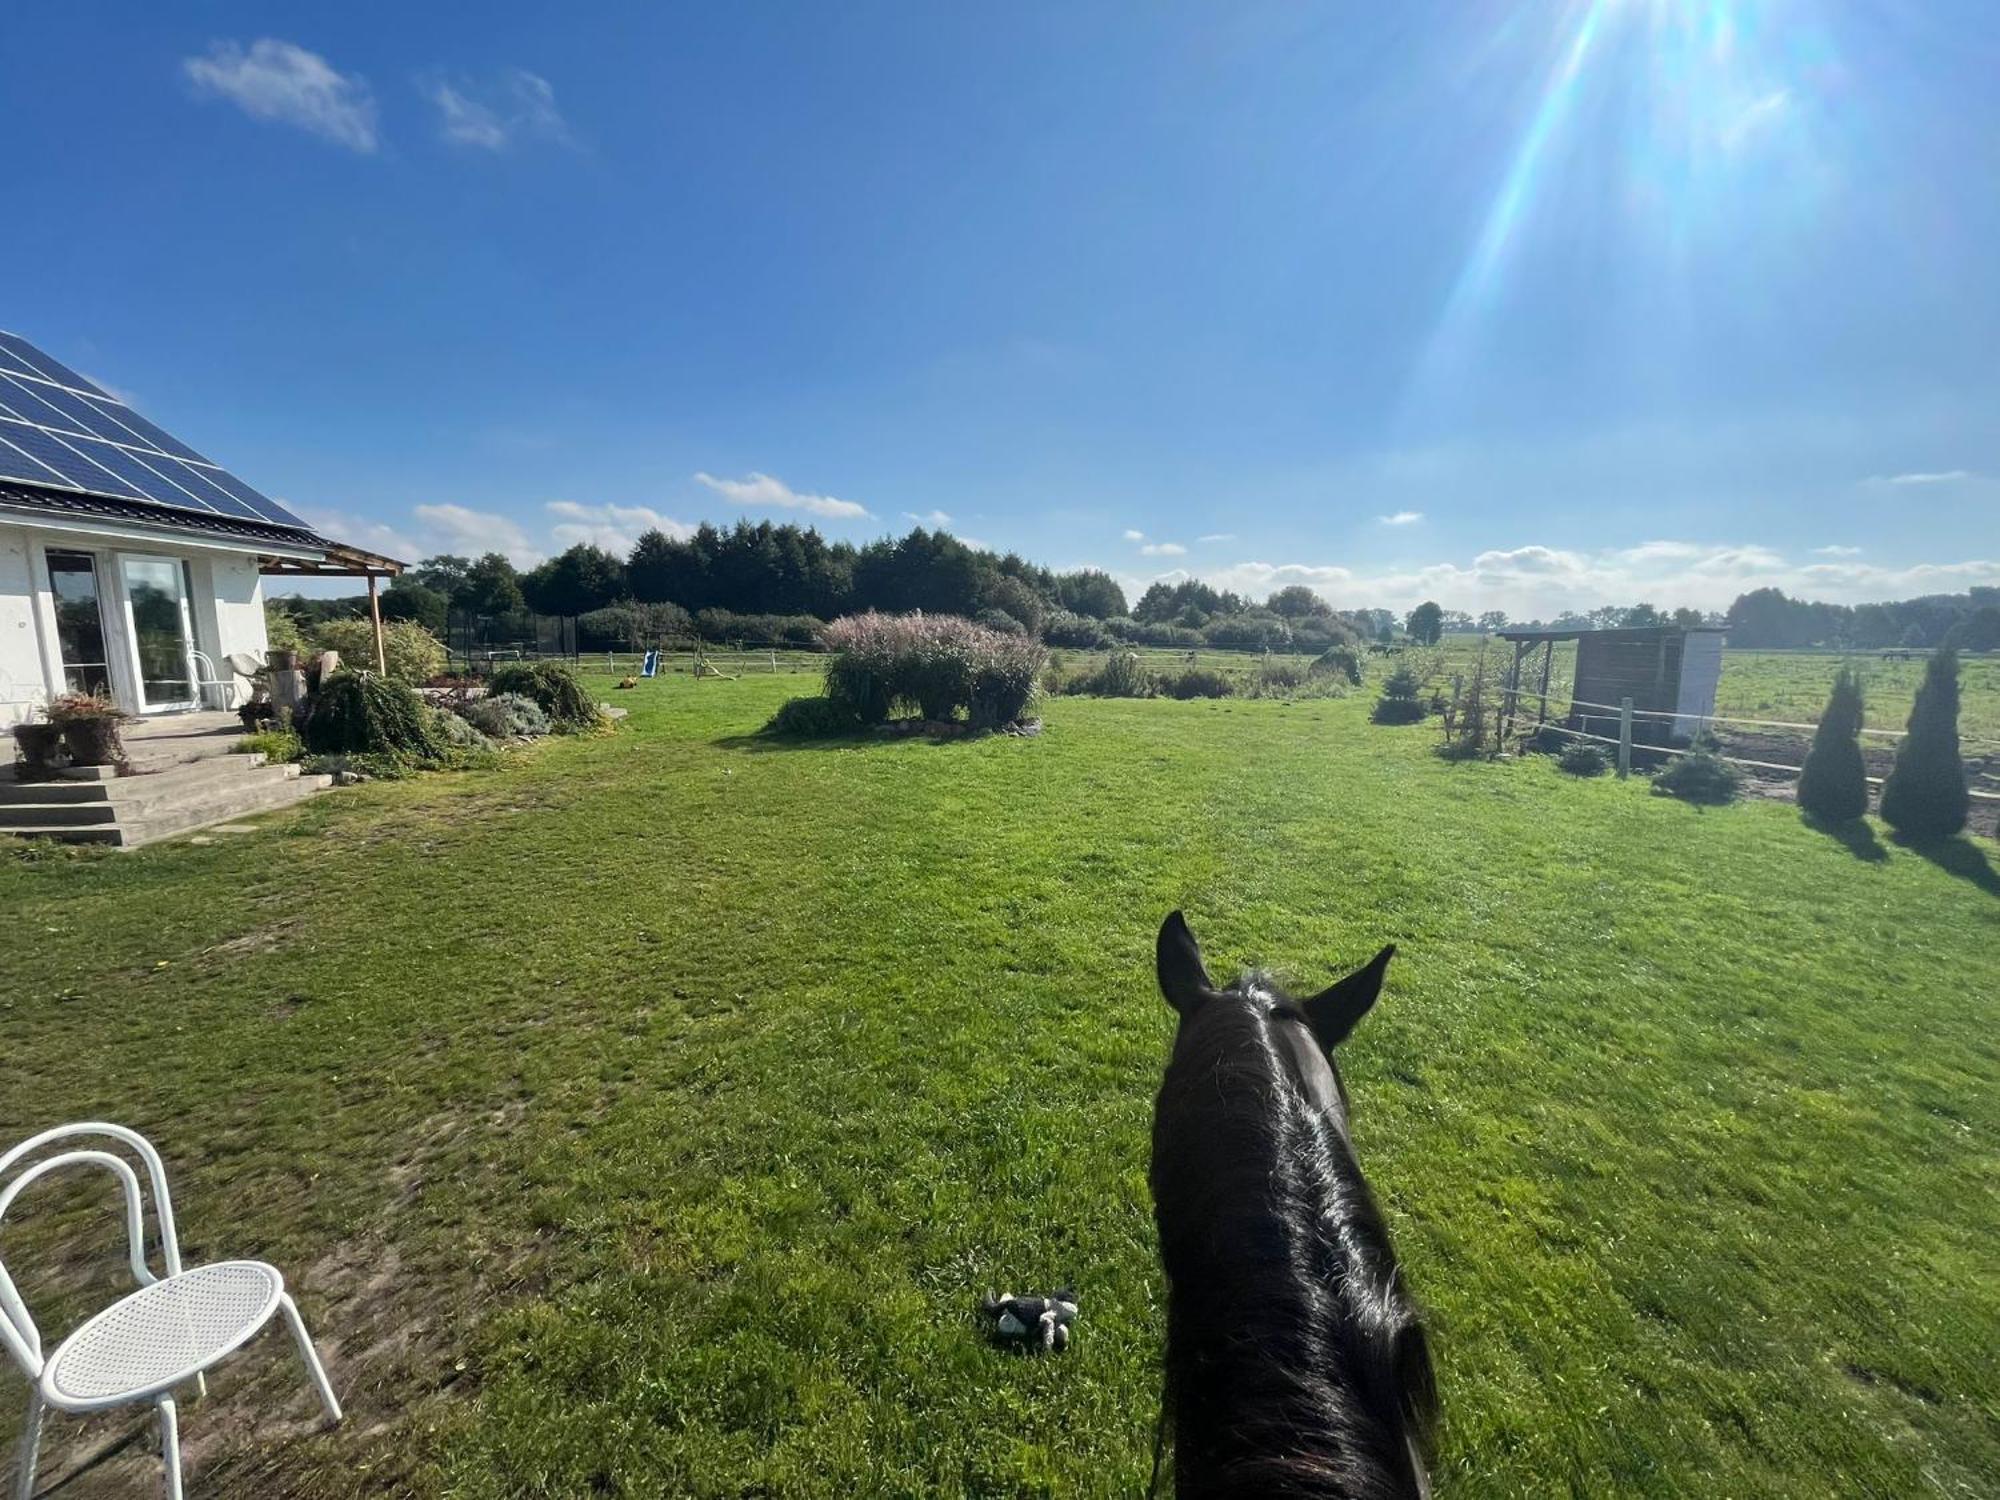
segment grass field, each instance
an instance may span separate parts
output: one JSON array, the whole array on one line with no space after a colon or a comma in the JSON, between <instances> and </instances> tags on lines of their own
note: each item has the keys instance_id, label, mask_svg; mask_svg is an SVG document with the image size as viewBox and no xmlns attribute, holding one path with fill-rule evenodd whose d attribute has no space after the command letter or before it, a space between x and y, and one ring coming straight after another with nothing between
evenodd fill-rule
<instances>
[{"instance_id":1,"label":"grass field","mask_svg":"<svg viewBox=\"0 0 2000 1500\"><path fill-rule=\"evenodd\" d=\"M1053 701L1042 738L778 748L746 737L804 677L645 684L619 734L543 745L494 772L371 784L268 819L261 835L110 856L0 859L0 1141L68 1117L126 1120L165 1149L189 1259L263 1255L287 1270L351 1413L334 1435L310 1434L311 1398L282 1344L262 1341L182 1410L196 1493L310 1496L1134 1495L1144 1483L1157 1404L1161 1296L1145 1182L1151 1102L1171 1030L1150 969L1159 918L1184 905L1217 968L1254 960L1312 984L1396 941L1387 995L1343 1054L1361 1151L1433 1324L1445 1409L1438 1491L1449 1496L1991 1494L1999 1467L2000 1036L1991 1017L2000 904L1989 844L1932 852L1833 840L1766 802L1698 812L1625 781L1568 782L1544 762L1446 765L1429 730L1369 727L1367 701ZM4 1246L54 1328L118 1281L108 1196L83 1188L24 1201ZM980 1339L976 1295L1072 1281L1082 1292L1077 1344L1054 1360L1008 1356ZM134 1422L54 1423L47 1477ZM130 1449L60 1493L134 1494L145 1472ZM0 1377L0 1424L15 1421L20 1387Z\"/></svg>"}]
</instances>

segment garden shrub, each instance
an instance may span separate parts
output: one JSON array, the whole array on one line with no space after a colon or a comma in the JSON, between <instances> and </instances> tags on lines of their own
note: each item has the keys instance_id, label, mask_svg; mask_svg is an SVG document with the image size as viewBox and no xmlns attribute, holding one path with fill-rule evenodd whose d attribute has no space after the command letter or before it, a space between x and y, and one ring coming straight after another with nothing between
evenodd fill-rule
<instances>
[{"instance_id":1,"label":"garden shrub","mask_svg":"<svg viewBox=\"0 0 2000 1500\"><path fill-rule=\"evenodd\" d=\"M1215 648L1260 651L1286 649L1291 643L1291 627L1283 618L1265 611L1253 611L1240 614L1215 617L1202 628L1200 634L1207 644Z\"/></svg>"},{"instance_id":2,"label":"garden shrub","mask_svg":"<svg viewBox=\"0 0 2000 1500\"><path fill-rule=\"evenodd\" d=\"M1082 650L1104 649L1113 639L1102 622L1083 615L1059 610L1047 615L1042 628L1042 634L1045 641L1052 646Z\"/></svg>"},{"instance_id":3,"label":"garden shrub","mask_svg":"<svg viewBox=\"0 0 2000 1500\"><path fill-rule=\"evenodd\" d=\"M1371 713L1372 721L1379 724L1407 724L1421 721L1430 710L1420 696L1421 685L1415 672L1407 665L1399 665L1384 682L1382 693Z\"/></svg>"},{"instance_id":4,"label":"garden shrub","mask_svg":"<svg viewBox=\"0 0 2000 1500\"><path fill-rule=\"evenodd\" d=\"M489 694L517 694L533 699L547 716L551 729L557 732L595 727L601 720L600 712L574 672L556 661L537 661L505 664L494 672L488 682Z\"/></svg>"},{"instance_id":5,"label":"garden shrub","mask_svg":"<svg viewBox=\"0 0 2000 1500\"><path fill-rule=\"evenodd\" d=\"M482 734L492 739L538 737L551 732L548 717L534 699L513 693L497 693L466 702L457 711Z\"/></svg>"},{"instance_id":6,"label":"garden shrub","mask_svg":"<svg viewBox=\"0 0 2000 1500\"><path fill-rule=\"evenodd\" d=\"M1031 637L1000 634L958 616L914 614L890 617L873 611L835 621L826 628L825 639L833 655L826 672L827 694L862 723L881 723L899 708L912 709L928 720L950 720L961 707L981 723L999 723L1018 716L1032 697L1046 658L1045 647Z\"/></svg>"},{"instance_id":7,"label":"garden shrub","mask_svg":"<svg viewBox=\"0 0 2000 1500\"><path fill-rule=\"evenodd\" d=\"M436 758L442 747L437 739L427 706L413 689L379 675L342 669L329 677L309 700L298 731L305 747L316 754L353 753L398 756L421 760Z\"/></svg>"},{"instance_id":8,"label":"garden shrub","mask_svg":"<svg viewBox=\"0 0 2000 1500\"><path fill-rule=\"evenodd\" d=\"M233 746L234 753L263 753L268 763L277 764L298 760L303 752L303 745L299 735L289 728L270 728L245 736Z\"/></svg>"},{"instance_id":9,"label":"garden shrub","mask_svg":"<svg viewBox=\"0 0 2000 1500\"><path fill-rule=\"evenodd\" d=\"M1859 737L1865 712L1859 683L1850 669L1843 667L1837 676L1826 708L1822 715L1801 771L1796 798L1801 810L1832 824L1850 822L1866 815L1870 795Z\"/></svg>"},{"instance_id":10,"label":"garden shrub","mask_svg":"<svg viewBox=\"0 0 2000 1500\"><path fill-rule=\"evenodd\" d=\"M1200 630L1166 623L1141 623L1126 617L1112 617L1103 622L1106 633L1114 639L1133 645L1182 649L1195 649L1207 644Z\"/></svg>"},{"instance_id":11,"label":"garden shrub","mask_svg":"<svg viewBox=\"0 0 2000 1500\"><path fill-rule=\"evenodd\" d=\"M1176 674L1162 675L1157 684L1160 692L1175 699L1222 698L1235 693L1235 683L1229 676L1217 670L1198 667L1189 667Z\"/></svg>"},{"instance_id":12,"label":"garden shrub","mask_svg":"<svg viewBox=\"0 0 2000 1500\"><path fill-rule=\"evenodd\" d=\"M973 619L980 627L1002 634L1013 635L1023 635L1027 633L1026 625L1003 609L989 607L979 611Z\"/></svg>"},{"instance_id":13,"label":"garden shrub","mask_svg":"<svg viewBox=\"0 0 2000 1500\"><path fill-rule=\"evenodd\" d=\"M1571 740L1558 756L1557 765L1562 772L1581 777L1593 777L1605 774L1611 768L1609 759L1601 748L1585 741Z\"/></svg>"},{"instance_id":14,"label":"garden shrub","mask_svg":"<svg viewBox=\"0 0 2000 1500\"><path fill-rule=\"evenodd\" d=\"M860 722L845 704L825 695L795 697L785 702L765 725L764 733L777 737L811 739L829 738L855 733Z\"/></svg>"},{"instance_id":15,"label":"garden shrub","mask_svg":"<svg viewBox=\"0 0 2000 1500\"><path fill-rule=\"evenodd\" d=\"M1266 690L1287 690L1296 689L1304 683L1309 672L1295 663L1288 661L1267 660L1261 666L1258 678L1260 687Z\"/></svg>"},{"instance_id":16,"label":"garden shrub","mask_svg":"<svg viewBox=\"0 0 2000 1500\"><path fill-rule=\"evenodd\" d=\"M431 723L435 738L441 748L463 752L490 751L493 747L490 739L477 727L459 714L439 709L431 709Z\"/></svg>"},{"instance_id":17,"label":"garden shrub","mask_svg":"<svg viewBox=\"0 0 2000 1500\"><path fill-rule=\"evenodd\" d=\"M1892 770L1882 789L1880 814L1900 835L1919 840L1946 838L1965 828L1970 802L1958 739L1959 686L1957 652L1945 647L1932 656L1914 702Z\"/></svg>"},{"instance_id":18,"label":"garden shrub","mask_svg":"<svg viewBox=\"0 0 2000 1500\"><path fill-rule=\"evenodd\" d=\"M1142 698L1153 696L1158 687L1142 664L1135 651L1113 651L1096 670L1079 676L1066 685L1065 691L1073 695L1109 697Z\"/></svg>"},{"instance_id":19,"label":"garden shrub","mask_svg":"<svg viewBox=\"0 0 2000 1500\"><path fill-rule=\"evenodd\" d=\"M295 616L275 603L267 600L264 608L268 653L286 650L303 653L310 648Z\"/></svg>"},{"instance_id":20,"label":"garden shrub","mask_svg":"<svg viewBox=\"0 0 2000 1500\"><path fill-rule=\"evenodd\" d=\"M448 660L444 644L424 626L407 620L384 623L384 658L387 675L396 681L418 686L444 671ZM374 633L371 621L352 618L325 621L314 629L312 640L313 649L338 651L343 666L358 671L373 671L375 663Z\"/></svg>"},{"instance_id":21,"label":"garden shrub","mask_svg":"<svg viewBox=\"0 0 2000 1500\"><path fill-rule=\"evenodd\" d=\"M1313 675L1336 675L1344 678L1351 686L1359 686L1362 681L1362 670L1360 657L1354 646L1349 644L1337 644L1325 649L1312 663L1308 671Z\"/></svg>"},{"instance_id":22,"label":"garden shrub","mask_svg":"<svg viewBox=\"0 0 2000 1500\"><path fill-rule=\"evenodd\" d=\"M1703 746L1684 756L1676 758L1653 779L1653 792L1696 804L1719 805L1734 801L1740 793L1741 777L1737 770L1719 757L1713 750Z\"/></svg>"}]
</instances>

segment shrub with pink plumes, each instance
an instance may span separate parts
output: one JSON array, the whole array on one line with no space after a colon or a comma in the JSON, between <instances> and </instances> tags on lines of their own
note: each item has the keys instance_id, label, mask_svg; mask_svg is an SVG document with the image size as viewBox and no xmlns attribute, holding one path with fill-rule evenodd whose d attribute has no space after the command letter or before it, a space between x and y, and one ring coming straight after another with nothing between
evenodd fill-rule
<instances>
[{"instance_id":1,"label":"shrub with pink plumes","mask_svg":"<svg viewBox=\"0 0 2000 1500\"><path fill-rule=\"evenodd\" d=\"M882 723L900 709L933 720L951 720L962 708L976 725L995 726L1018 719L1032 701L1047 657L1039 641L988 629L958 616L915 613L896 617L872 612L836 620L825 629L825 640L834 656L826 671L827 695L863 723Z\"/></svg>"}]
</instances>

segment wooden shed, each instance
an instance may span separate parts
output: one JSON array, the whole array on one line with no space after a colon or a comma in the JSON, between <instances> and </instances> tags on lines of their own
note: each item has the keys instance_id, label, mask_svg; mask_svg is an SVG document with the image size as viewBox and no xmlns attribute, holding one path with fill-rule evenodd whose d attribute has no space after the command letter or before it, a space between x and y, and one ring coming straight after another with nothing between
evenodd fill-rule
<instances>
[{"instance_id":1,"label":"wooden shed","mask_svg":"<svg viewBox=\"0 0 2000 1500\"><path fill-rule=\"evenodd\" d=\"M1554 650L1559 643L1575 641L1576 658L1566 727L1614 738L1618 735L1618 704L1629 696L1635 712L1633 739L1638 745L1686 745L1713 714L1720 673L1724 631L1716 629L1665 626L1598 630L1501 630L1497 635L1515 645L1508 676L1506 708L1513 719L1534 712L1547 720Z\"/></svg>"}]
</instances>

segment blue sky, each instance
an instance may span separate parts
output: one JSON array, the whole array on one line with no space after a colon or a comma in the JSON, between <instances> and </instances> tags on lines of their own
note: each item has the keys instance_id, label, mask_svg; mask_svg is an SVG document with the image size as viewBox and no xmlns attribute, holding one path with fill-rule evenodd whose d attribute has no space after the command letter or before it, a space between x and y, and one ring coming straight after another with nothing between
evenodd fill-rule
<instances>
[{"instance_id":1,"label":"blue sky","mask_svg":"<svg viewBox=\"0 0 2000 1500\"><path fill-rule=\"evenodd\" d=\"M641 527L770 515L859 541L940 514L956 534L1059 566L1099 565L1134 583L1184 569L1255 592L1303 580L1342 605L1444 604L1525 614L1636 599L1717 607L1759 582L1850 601L2000 581L2000 27L1982 0L1553 0L1365 5L686 6L105 4L12 7L0 25L0 113L13 148L1 318L329 529L399 554L503 548L523 562L582 537L622 546Z\"/></svg>"}]
</instances>

